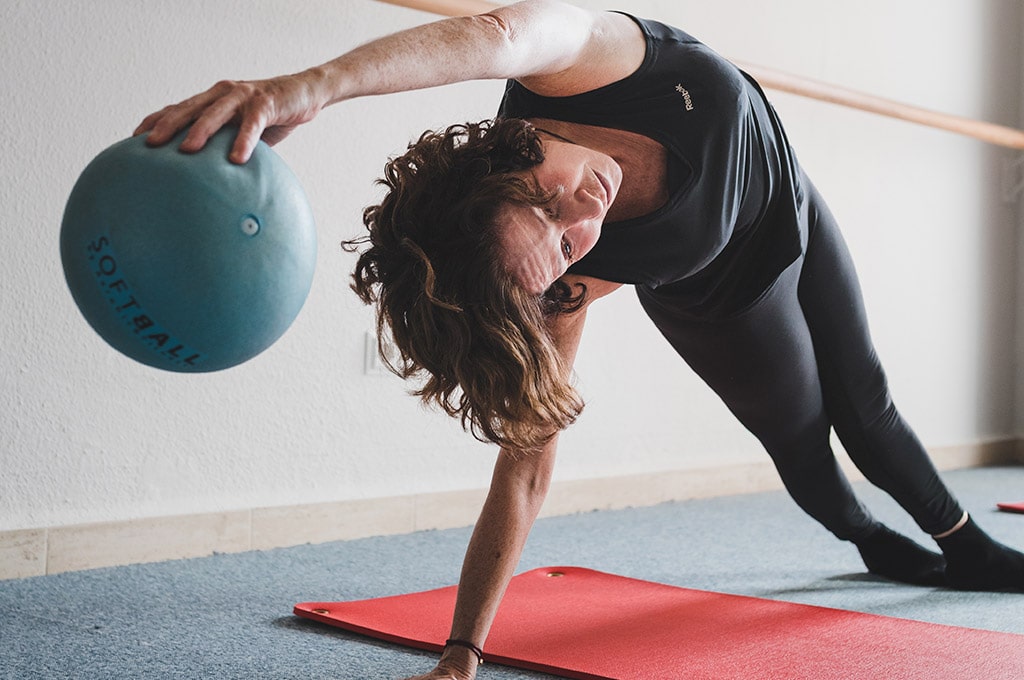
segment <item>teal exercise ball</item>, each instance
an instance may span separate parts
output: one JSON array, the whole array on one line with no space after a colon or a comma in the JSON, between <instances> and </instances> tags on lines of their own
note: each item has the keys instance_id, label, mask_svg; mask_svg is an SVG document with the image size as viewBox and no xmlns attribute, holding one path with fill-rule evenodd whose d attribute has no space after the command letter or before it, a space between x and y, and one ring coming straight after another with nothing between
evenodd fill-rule
<instances>
[{"instance_id":1,"label":"teal exercise ball","mask_svg":"<svg viewBox=\"0 0 1024 680\"><path fill-rule=\"evenodd\" d=\"M112 347L143 364L176 372L211 372L235 366L254 357L275 342L294 321L309 294L316 262L316 235L312 211L298 179L280 157L261 141L247 164L237 166L226 159L237 131L228 127L215 134L201 152L186 155L177 149L182 137L156 149L146 145L143 135L126 139L104 150L87 166L75 184L66 205L60 232L60 250L66 281L77 306L93 329Z\"/></svg>"}]
</instances>

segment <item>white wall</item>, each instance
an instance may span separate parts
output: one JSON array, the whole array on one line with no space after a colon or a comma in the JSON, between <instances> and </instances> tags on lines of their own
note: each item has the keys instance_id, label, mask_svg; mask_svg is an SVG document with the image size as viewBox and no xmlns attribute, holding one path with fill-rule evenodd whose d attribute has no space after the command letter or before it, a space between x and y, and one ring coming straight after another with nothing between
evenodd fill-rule
<instances>
[{"instance_id":1,"label":"white wall","mask_svg":"<svg viewBox=\"0 0 1024 680\"><path fill-rule=\"evenodd\" d=\"M62 206L78 173L94 154L131 131L142 115L227 77L248 78L298 70L388 31L426 21L429 16L365 0L288 2L284 0L56 3L7 0L0 7L0 80L6 117L0 133L0 213L4 254L0 298L0 530L485 487L494 452L461 433L456 424L421 408L397 378L363 375L364 334L372 327L371 315L346 288L352 259L335 245L360 230L360 210L377 196L372 183L387 158L425 128L491 116L502 86L483 82L337 106L277 148L305 184L319 222L319 266L310 299L290 333L262 356L234 370L203 376L174 375L137 365L108 349L83 322L63 284L57 244ZM876 337L899 403L928 446L955 445L1014 435L1016 207L1000 199L1001 163L1012 154L955 136L785 96L775 97L799 155L844 225L861 271ZM1020 15L1015 2L990 0L823 3L810 0L622 1L620 7L682 25L726 54L938 109L1010 124L1018 122ZM594 310L577 368L589 407L580 424L565 436L558 475L566 480L764 460L756 445L662 342L639 311L631 292L624 289Z\"/></svg>"},{"instance_id":2,"label":"white wall","mask_svg":"<svg viewBox=\"0 0 1024 680\"><path fill-rule=\"evenodd\" d=\"M1017 389L1015 401L1016 431L1019 438L1024 439L1024 362L1017 361L1015 373ZM1024 354L1024 313L1021 313L1021 304L1024 299L1024 277L1017 276L1017 301L1015 308L1017 343L1017 356ZM1024 193L1017 197L1018 211L1017 272L1024 270L1024 212L1021 208L1024 204ZM1007 163L1020 164L1015 175L1011 174L1012 180L1007 183L1012 186L1017 183L1018 178L1024 178L1024 154L1017 154L1017 157ZM1024 49L1019 48L1018 79L1023 94L1024 92ZM1019 123L1024 127L1024 98L1019 95L1022 104L1018 116ZM1024 13L1020 14L1017 34L1024 35ZM1020 184L1024 190L1024 180Z\"/></svg>"}]
</instances>

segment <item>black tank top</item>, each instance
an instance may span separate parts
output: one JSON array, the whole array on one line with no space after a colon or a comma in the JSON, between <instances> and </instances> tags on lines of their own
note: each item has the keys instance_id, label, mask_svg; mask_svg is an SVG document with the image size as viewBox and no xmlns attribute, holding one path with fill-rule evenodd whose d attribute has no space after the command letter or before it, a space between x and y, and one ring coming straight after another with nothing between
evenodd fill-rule
<instances>
[{"instance_id":1,"label":"black tank top","mask_svg":"<svg viewBox=\"0 0 1024 680\"><path fill-rule=\"evenodd\" d=\"M638 70L624 79L595 90L568 97L542 97L513 80L508 83L498 116L524 118L546 118L635 132L661 143L668 152L669 200L650 215L618 222L606 222L596 246L570 268L570 272L645 287L659 296L667 295L696 315L713 316L729 314L751 303L801 252L797 218L801 197L798 167L778 118L755 81L684 31L660 23L634 18L646 37L646 57Z\"/></svg>"}]
</instances>

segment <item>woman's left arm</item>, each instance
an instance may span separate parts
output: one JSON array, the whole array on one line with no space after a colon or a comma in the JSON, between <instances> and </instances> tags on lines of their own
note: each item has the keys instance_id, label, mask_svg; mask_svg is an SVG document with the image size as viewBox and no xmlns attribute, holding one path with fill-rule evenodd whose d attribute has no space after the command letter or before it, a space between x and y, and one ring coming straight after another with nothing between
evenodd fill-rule
<instances>
[{"instance_id":1,"label":"woman's left arm","mask_svg":"<svg viewBox=\"0 0 1024 680\"><path fill-rule=\"evenodd\" d=\"M181 146L183 151L197 152L218 129L233 121L240 127L230 160L245 163L260 138L272 144L286 136L295 126L311 120L326 106L352 98L401 92L478 79L518 79L542 94L571 94L604 85L627 75L642 62L645 46L637 26L624 15L590 11L556 0L526 0L477 16L446 19L388 35L365 44L319 66L295 74L256 81L222 81L206 91L145 117L135 134L147 133L150 144L165 144L181 129L192 126Z\"/></svg>"}]
</instances>

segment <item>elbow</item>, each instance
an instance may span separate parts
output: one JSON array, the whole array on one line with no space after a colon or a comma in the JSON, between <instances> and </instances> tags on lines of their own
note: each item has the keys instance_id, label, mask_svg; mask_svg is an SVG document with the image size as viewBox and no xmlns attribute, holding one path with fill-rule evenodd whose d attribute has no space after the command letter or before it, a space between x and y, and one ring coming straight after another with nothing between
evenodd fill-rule
<instances>
[{"instance_id":1,"label":"elbow","mask_svg":"<svg viewBox=\"0 0 1024 680\"><path fill-rule=\"evenodd\" d=\"M542 452L531 454L513 454L504 449L499 457L492 480L489 495L490 499L512 508L516 508L516 513L532 519L537 516L548 494L552 482L553 470L553 455L546 455Z\"/></svg>"},{"instance_id":2,"label":"elbow","mask_svg":"<svg viewBox=\"0 0 1024 680\"><path fill-rule=\"evenodd\" d=\"M467 20L473 23L478 34L482 35L487 46L487 58L491 66L489 77L500 78L510 78L515 77L515 68L518 43L520 32L509 18L499 13L487 13L471 17Z\"/></svg>"},{"instance_id":3,"label":"elbow","mask_svg":"<svg viewBox=\"0 0 1024 680\"><path fill-rule=\"evenodd\" d=\"M480 25L482 29L510 43L514 40L515 32L512 23L504 16L496 11L470 16L470 20Z\"/></svg>"},{"instance_id":4,"label":"elbow","mask_svg":"<svg viewBox=\"0 0 1024 680\"><path fill-rule=\"evenodd\" d=\"M550 460L541 460L538 464L529 466L517 479L517 483L520 501L525 512L532 518L536 518L539 514L549 493L553 476L553 467ZM543 458L543 453L532 454Z\"/></svg>"},{"instance_id":5,"label":"elbow","mask_svg":"<svg viewBox=\"0 0 1024 680\"><path fill-rule=\"evenodd\" d=\"M565 32L571 14L565 13L568 6L554 0L526 0L512 4L498 7L493 10L470 18L480 33L486 37L495 71L492 77L515 78L527 76L551 69L556 61L564 57L564 41L558 40L557 45L550 39L556 34L573 42Z\"/></svg>"},{"instance_id":6,"label":"elbow","mask_svg":"<svg viewBox=\"0 0 1024 680\"><path fill-rule=\"evenodd\" d=\"M550 486L550 480L545 478L530 479L520 490L517 498L518 514L525 521L532 525L533 521L539 516L547 497Z\"/></svg>"},{"instance_id":7,"label":"elbow","mask_svg":"<svg viewBox=\"0 0 1024 680\"><path fill-rule=\"evenodd\" d=\"M523 496L524 500L534 514L539 513L540 509L548 495L551 484L551 475L550 470L538 470L524 480L523 491Z\"/></svg>"}]
</instances>

